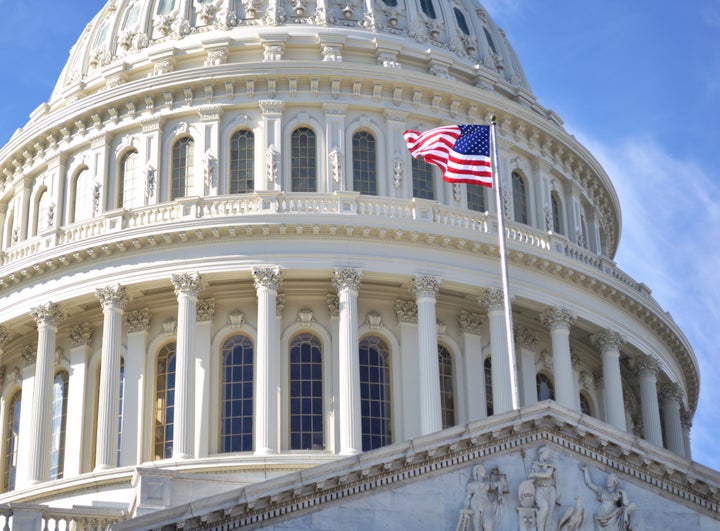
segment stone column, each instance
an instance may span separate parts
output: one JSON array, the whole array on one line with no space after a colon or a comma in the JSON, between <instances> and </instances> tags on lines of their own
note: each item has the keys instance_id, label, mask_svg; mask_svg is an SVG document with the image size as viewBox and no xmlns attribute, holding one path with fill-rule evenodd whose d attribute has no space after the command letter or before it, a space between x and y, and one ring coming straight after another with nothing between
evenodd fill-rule
<instances>
[{"instance_id":1,"label":"stone column","mask_svg":"<svg viewBox=\"0 0 720 531\"><path fill-rule=\"evenodd\" d=\"M214 392L210 377L212 330L212 326L215 315L215 299L201 299L197 303L195 350L195 419L194 444L196 457L200 458L209 456L209 439L212 435L209 427L210 411L210 395Z\"/></svg>"},{"instance_id":2,"label":"stone column","mask_svg":"<svg viewBox=\"0 0 720 531\"><path fill-rule=\"evenodd\" d=\"M418 331L419 345L418 354L420 403L421 407L420 423L421 435L432 433L442 429L442 421L440 395L439 370L436 315L435 307L437 294L442 283L441 279L427 275L416 275L411 282L410 289L411 294L415 297L418 309Z\"/></svg>"},{"instance_id":3,"label":"stone column","mask_svg":"<svg viewBox=\"0 0 720 531\"><path fill-rule=\"evenodd\" d=\"M29 467L32 457L33 448L29 441L35 437L33 425L33 412L31 407L23 407L21 402L18 438L20 442L17 453L15 490L21 489L28 485ZM26 345L21 352L21 368L19 376L22 396L27 404L31 404L36 384L35 371L36 354L37 345Z\"/></svg>"},{"instance_id":4,"label":"stone column","mask_svg":"<svg viewBox=\"0 0 720 531\"><path fill-rule=\"evenodd\" d=\"M420 405L417 399L417 384L419 380L419 369L415 354L419 351L418 326L418 311L416 301L396 299L395 304L395 310L400 331L399 340L401 347L400 352L393 356L392 362L394 370L398 372L401 382L402 404L403 418L399 419L402 430L402 435L398 433L398 440L407 440L421 435L420 418Z\"/></svg>"},{"instance_id":5,"label":"stone column","mask_svg":"<svg viewBox=\"0 0 720 531\"><path fill-rule=\"evenodd\" d=\"M617 332L610 330L604 330L592 336L593 343L601 350L603 378L603 391L606 421L610 424L623 431L627 431L619 358L620 358L620 348L625 339Z\"/></svg>"},{"instance_id":6,"label":"stone column","mask_svg":"<svg viewBox=\"0 0 720 531\"><path fill-rule=\"evenodd\" d=\"M522 404L525 406L537 403L536 370L536 356L535 351L536 337L528 328L516 326L514 332L515 343L519 361L520 385Z\"/></svg>"},{"instance_id":7,"label":"stone column","mask_svg":"<svg viewBox=\"0 0 720 531\"><path fill-rule=\"evenodd\" d=\"M511 365L507 342L507 338L504 314L504 299L502 289L487 289L479 299L480 304L484 307L487 312L489 322L492 371L493 414L500 414L512 410L512 386L511 379L514 369Z\"/></svg>"},{"instance_id":8,"label":"stone column","mask_svg":"<svg viewBox=\"0 0 720 531\"><path fill-rule=\"evenodd\" d=\"M143 453L145 428L144 415L145 408L144 379L148 331L151 315L147 308L127 312L124 316L124 322L127 333L127 352L125 360L125 381L124 385L122 433L120 444L120 466L128 466L142 463L144 459Z\"/></svg>"},{"instance_id":9,"label":"stone column","mask_svg":"<svg viewBox=\"0 0 720 531\"><path fill-rule=\"evenodd\" d=\"M472 422L487 417L487 408L485 390L485 379L484 362L482 350L482 319L480 314L461 310L457 320L462 332L462 345L465 356L465 387L467 391L467 401L468 421Z\"/></svg>"},{"instance_id":10,"label":"stone column","mask_svg":"<svg viewBox=\"0 0 720 531\"><path fill-rule=\"evenodd\" d=\"M553 370L555 397L556 402L570 409L577 409L577 401L571 360L569 336L570 330L576 319L566 308L546 308L541 318L544 325L550 330L552 346L553 362Z\"/></svg>"},{"instance_id":11,"label":"stone column","mask_svg":"<svg viewBox=\"0 0 720 531\"><path fill-rule=\"evenodd\" d=\"M28 484L33 484L48 480L50 448L50 441L52 425L52 395L57 326L63 320L65 315L57 304L48 303L32 309L30 313L37 325L38 335L37 355L35 367L35 382L31 408L31 438L29 442Z\"/></svg>"},{"instance_id":12,"label":"stone column","mask_svg":"<svg viewBox=\"0 0 720 531\"><path fill-rule=\"evenodd\" d=\"M339 354L339 298L336 293L326 293L326 301L330 317L331 344L331 360L330 364L332 377L331 384L332 394L332 398L327 405L327 409L329 409L327 426L329 426L327 437L326 448L338 454L339 450L340 431L338 414L339 392L339 370L338 366Z\"/></svg>"},{"instance_id":13,"label":"stone column","mask_svg":"<svg viewBox=\"0 0 720 531\"><path fill-rule=\"evenodd\" d=\"M260 267L252 269L258 301L257 353L256 358L256 366L255 437L255 455L267 455L277 453L277 426L278 422L277 411L277 387L279 368L279 353L273 349L276 324L276 296L281 280L279 267Z\"/></svg>"},{"instance_id":14,"label":"stone column","mask_svg":"<svg viewBox=\"0 0 720 531\"><path fill-rule=\"evenodd\" d=\"M691 448L690 433L692 425L692 414L684 408L681 408L681 421L685 446L685 458L692 460L692 453Z\"/></svg>"},{"instance_id":15,"label":"stone column","mask_svg":"<svg viewBox=\"0 0 720 531\"><path fill-rule=\"evenodd\" d=\"M192 274L172 274L172 281L178 301L177 335L174 408L173 459L189 459L194 457L194 346L194 338L197 307L197 297L202 288L200 275L196 273Z\"/></svg>"},{"instance_id":16,"label":"stone column","mask_svg":"<svg viewBox=\"0 0 720 531\"><path fill-rule=\"evenodd\" d=\"M129 299L125 286L118 285L96 289L96 295L100 301L103 311L103 333L102 342L97 426L95 470L100 470L117 467L119 394L121 354L121 325L123 310Z\"/></svg>"},{"instance_id":17,"label":"stone column","mask_svg":"<svg viewBox=\"0 0 720 531\"><path fill-rule=\"evenodd\" d=\"M333 283L338 292L339 302L339 401L337 414L340 426L340 455L350 455L360 453L362 448L360 382L359 369L359 349L357 304L358 292L362 276L362 270L350 268L343 268L334 270Z\"/></svg>"},{"instance_id":18,"label":"stone column","mask_svg":"<svg viewBox=\"0 0 720 531\"><path fill-rule=\"evenodd\" d=\"M657 392L657 374L659 367L659 363L654 357L647 355L642 355L635 359L635 363L634 367L639 381L643 431L646 440L662 448L663 443Z\"/></svg>"},{"instance_id":19,"label":"stone column","mask_svg":"<svg viewBox=\"0 0 720 531\"><path fill-rule=\"evenodd\" d=\"M70 354L70 366L68 386L68 397L67 412L83 412L78 414L68 414L66 421L66 434L73 434L72 444L66 444L63 476L67 478L79 475L83 470L83 456L85 452L85 441L83 435L85 434L84 415L86 403L86 387L87 365L95 330L88 322L72 327L69 334Z\"/></svg>"},{"instance_id":20,"label":"stone column","mask_svg":"<svg viewBox=\"0 0 720 531\"><path fill-rule=\"evenodd\" d=\"M284 101L269 99L271 100L262 100L258 103L262 113L262 128L265 140L262 147L264 159L263 171L258 171L254 184L256 191L274 190L278 191L282 189L281 175L283 175L281 154L283 150L282 135L282 116L284 105ZM285 184L290 190L290 181Z\"/></svg>"},{"instance_id":21,"label":"stone column","mask_svg":"<svg viewBox=\"0 0 720 531\"><path fill-rule=\"evenodd\" d=\"M681 457L686 457L685 452L685 443L683 435L680 413L680 408L682 400L682 391L678 383L673 382L660 386L660 396L662 404L664 422L667 445L667 449Z\"/></svg>"}]
</instances>

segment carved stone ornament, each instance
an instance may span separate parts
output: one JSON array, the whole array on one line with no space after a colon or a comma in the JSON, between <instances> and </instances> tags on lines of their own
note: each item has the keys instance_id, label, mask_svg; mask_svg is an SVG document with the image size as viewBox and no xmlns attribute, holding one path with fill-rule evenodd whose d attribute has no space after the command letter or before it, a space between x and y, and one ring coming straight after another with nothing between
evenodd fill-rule
<instances>
[{"instance_id":1,"label":"carved stone ornament","mask_svg":"<svg viewBox=\"0 0 720 531\"><path fill-rule=\"evenodd\" d=\"M313 314L313 310L308 307L303 307L298 312L298 317L297 321L301 323L304 326L309 327L313 325L316 321Z\"/></svg>"},{"instance_id":2,"label":"carved stone ornament","mask_svg":"<svg viewBox=\"0 0 720 531\"><path fill-rule=\"evenodd\" d=\"M330 315L330 316L335 318L339 317L339 298L336 294L328 293L326 296L326 301Z\"/></svg>"},{"instance_id":3,"label":"carved stone ornament","mask_svg":"<svg viewBox=\"0 0 720 531\"><path fill-rule=\"evenodd\" d=\"M37 326L57 326L65 319L65 314L61 309L59 305L55 303L49 302L49 303L32 308L30 312L31 317L35 320Z\"/></svg>"},{"instance_id":4,"label":"carved stone ornament","mask_svg":"<svg viewBox=\"0 0 720 531\"><path fill-rule=\"evenodd\" d=\"M174 287L175 296L185 295L195 297L198 295L202 288L200 275L197 273L185 273L181 274L173 274L171 280Z\"/></svg>"},{"instance_id":5,"label":"carved stone ornament","mask_svg":"<svg viewBox=\"0 0 720 531\"><path fill-rule=\"evenodd\" d=\"M161 327L164 335L168 337L176 334L177 328L177 319L171 317L167 319L162 323Z\"/></svg>"},{"instance_id":6,"label":"carved stone ornament","mask_svg":"<svg viewBox=\"0 0 720 531\"><path fill-rule=\"evenodd\" d=\"M124 308L129 300L126 287L119 284L112 286L108 286L104 288L100 288L96 289L96 295L104 309L117 308L124 309Z\"/></svg>"},{"instance_id":7,"label":"carved stone ornament","mask_svg":"<svg viewBox=\"0 0 720 531\"><path fill-rule=\"evenodd\" d=\"M148 308L142 308L144 309L134 310L124 314L124 324L126 325L128 333L145 332L149 329L150 324L151 314Z\"/></svg>"},{"instance_id":8,"label":"carved stone ornament","mask_svg":"<svg viewBox=\"0 0 720 531\"><path fill-rule=\"evenodd\" d=\"M284 50L284 46L281 44L264 44L264 51L263 60L266 62L273 62L282 60Z\"/></svg>"},{"instance_id":9,"label":"carved stone ornament","mask_svg":"<svg viewBox=\"0 0 720 531\"><path fill-rule=\"evenodd\" d=\"M514 329L514 336L515 342L518 346L523 347L530 349L534 349L537 339L537 338L527 327L516 326Z\"/></svg>"},{"instance_id":10,"label":"carved stone ornament","mask_svg":"<svg viewBox=\"0 0 720 531\"><path fill-rule=\"evenodd\" d=\"M393 156L393 182L395 189L399 189L401 186L403 178L403 173L404 169L402 156L399 153L395 152Z\"/></svg>"},{"instance_id":11,"label":"carved stone ornament","mask_svg":"<svg viewBox=\"0 0 720 531\"><path fill-rule=\"evenodd\" d=\"M342 154L336 145L328 155L333 178L334 181L339 184L342 180L342 164L343 158Z\"/></svg>"},{"instance_id":12,"label":"carved stone ornament","mask_svg":"<svg viewBox=\"0 0 720 531\"><path fill-rule=\"evenodd\" d=\"M429 275L416 275L411 281L409 291L417 299L424 297L435 298L442 284L442 279Z\"/></svg>"},{"instance_id":13,"label":"carved stone ornament","mask_svg":"<svg viewBox=\"0 0 720 531\"><path fill-rule=\"evenodd\" d=\"M503 290L495 288L491 288L485 290L478 300L481 306L488 312L503 311L504 309L504 301Z\"/></svg>"},{"instance_id":14,"label":"carved stone ornament","mask_svg":"<svg viewBox=\"0 0 720 531\"><path fill-rule=\"evenodd\" d=\"M553 359L551 354L546 350L544 350L539 353L536 363L536 367L543 368L547 370L552 371L553 365Z\"/></svg>"},{"instance_id":15,"label":"carved stone ornament","mask_svg":"<svg viewBox=\"0 0 720 531\"><path fill-rule=\"evenodd\" d=\"M371 330L380 330L383 326L382 315L378 312L372 311L367 314L365 324L367 324Z\"/></svg>"},{"instance_id":16,"label":"carved stone ornament","mask_svg":"<svg viewBox=\"0 0 720 531\"><path fill-rule=\"evenodd\" d=\"M346 290L357 292L359 289L362 277L362 271L354 268L341 268L334 270L333 279L332 279L334 287L339 291Z\"/></svg>"},{"instance_id":17,"label":"carved stone ornament","mask_svg":"<svg viewBox=\"0 0 720 531\"><path fill-rule=\"evenodd\" d=\"M244 313L237 309L231 312L228 317L228 321L229 325L233 328L240 328L243 324L245 320Z\"/></svg>"},{"instance_id":18,"label":"carved stone ornament","mask_svg":"<svg viewBox=\"0 0 720 531\"><path fill-rule=\"evenodd\" d=\"M277 180L279 168L279 160L280 152L277 147L272 143L267 149L265 155L266 162L267 178L270 183L275 183Z\"/></svg>"},{"instance_id":19,"label":"carved stone ornament","mask_svg":"<svg viewBox=\"0 0 720 531\"><path fill-rule=\"evenodd\" d=\"M398 299L395 303L395 307L397 318L399 323L417 324L418 320L418 311L416 301L406 301Z\"/></svg>"},{"instance_id":20,"label":"carved stone ornament","mask_svg":"<svg viewBox=\"0 0 720 531\"><path fill-rule=\"evenodd\" d=\"M22 363L23 368L29 367L35 363L37 355L37 344L30 345L26 345L22 350L20 356Z\"/></svg>"},{"instance_id":21,"label":"carved stone ornament","mask_svg":"<svg viewBox=\"0 0 720 531\"><path fill-rule=\"evenodd\" d=\"M446 336L447 332L447 324L444 322L440 320L436 320L436 333L438 337Z\"/></svg>"},{"instance_id":22,"label":"carved stone ornament","mask_svg":"<svg viewBox=\"0 0 720 531\"><path fill-rule=\"evenodd\" d=\"M569 330L576 320L576 316L566 309L557 307L553 307L549 308L546 308L541 317L541 322L550 330Z\"/></svg>"},{"instance_id":23,"label":"carved stone ornament","mask_svg":"<svg viewBox=\"0 0 720 531\"><path fill-rule=\"evenodd\" d=\"M12 333L7 329L7 327L0 325L0 353L4 347L13 337Z\"/></svg>"},{"instance_id":24,"label":"carved stone ornament","mask_svg":"<svg viewBox=\"0 0 720 531\"><path fill-rule=\"evenodd\" d=\"M336 45L323 45L321 53L322 55L322 61L327 62L340 62L343 60L342 56L341 47Z\"/></svg>"},{"instance_id":25,"label":"carved stone ornament","mask_svg":"<svg viewBox=\"0 0 720 531\"><path fill-rule=\"evenodd\" d=\"M469 312L462 309L458 317L458 324L463 332L480 336L482 328L482 317L480 313Z\"/></svg>"},{"instance_id":26,"label":"carved stone ornament","mask_svg":"<svg viewBox=\"0 0 720 531\"><path fill-rule=\"evenodd\" d=\"M466 486L466 495L456 528L457 531L493 530L496 521L501 515L505 495L509 493L506 475L501 473L498 467L494 466L489 473L483 464L477 464L473 469L472 474Z\"/></svg>"},{"instance_id":27,"label":"carved stone ornament","mask_svg":"<svg viewBox=\"0 0 720 531\"><path fill-rule=\"evenodd\" d=\"M196 322L213 322L215 315L215 299L210 298L206 299L201 299L197 301L196 310Z\"/></svg>"},{"instance_id":28,"label":"carved stone ornament","mask_svg":"<svg viewBox=\"0 0 720 531\"><path fill-rule=\"evenodd\" d=\"M625 338L618 332L610 330L603 330L591 336L591 341L603 352L615 351L619 351L619 350L625 342Z\"/></svg>"},{"instance_id":29,"label":"carved stone ornament","mask_svg":"<svg viewBox=\"0 0 720 531\"><path fill-rule=\"evenodd\" d=\"M91 345L94 336L95 328L87 322L80 325L76 325L72 327L69 333L69 337L68 337L71 348L86 347Z\"/></svg>"},{"instance_id":30,"label":"carved stone ornament","mask_svg":"<svg viewBox=\"0 0 720 531\"><path fill-rule=\"evenodd\" d=\"M63 365L67 366L69 364L69 360L65 355L65 350L61 347L57 347L54 354L55 366Z\"/></svg>"},{"instance_id":31,"label":"carved stone ornament","mask_svg":"<svg viewBox=\"0 0 720 531\"><path fill-rule=\"evenodd\" d=\"M282 293L278 293L276 297L276 317L281 317L286 305L286 298L284 294Z\"/></svg>"},{"instance_id":32,"label":"carved stone ornament","mask_svg":"<svg viewBox=\"0 0 720 531\"><path fill-rule=\"evenodd\" d=\"M253 267L252 272L256 290L262 288L267 288L276 291L279 287L281 283L280 268L278 267Z\"/></svg>"},{"instance_id":33,"label":"carved stone ornament","mask_svg":"<svg viewBox=\"0 0 720 531\"><path fill-rule=\"evenodd\" d=\"M651 376L656 376L660 367L660 363L654 356L646 355L640 355L634 359L634 370L638 376L648 375Z\"/></svg>"}]
</instances>

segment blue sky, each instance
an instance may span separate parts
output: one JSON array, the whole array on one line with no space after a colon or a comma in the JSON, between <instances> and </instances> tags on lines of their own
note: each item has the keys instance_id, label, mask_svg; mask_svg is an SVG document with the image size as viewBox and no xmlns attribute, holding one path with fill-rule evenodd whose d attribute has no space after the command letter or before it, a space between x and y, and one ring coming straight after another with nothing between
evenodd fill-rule
<instances>
[{"instance_id":1,"label":"blue sky","mask_svg":"<svg viewBox=\"0 0 720 531\"><path fill-rule=\"evenodd\" d=\"M692 431L694 459L720 471L720 366L714 359L720 352L720 340L714 336L720 328L720 208L720 7L720 0L694 0L687 6L666 0L645 0L592 2L573 0L487 0L482 3L505 32L518 53L530 83L540 103L560 114L567 128L599 159L615 184L623 209L623 231L617 262L620 267L653 290L654 296L679 324L695 349L701 368L701 396ZM30 112L48 98L73 43L104 2L99 0L66 0L62 2L0 0L4 15L0 19L0 145L4 145L15 129L24 125Z\"/></svg>"}]
</instances>

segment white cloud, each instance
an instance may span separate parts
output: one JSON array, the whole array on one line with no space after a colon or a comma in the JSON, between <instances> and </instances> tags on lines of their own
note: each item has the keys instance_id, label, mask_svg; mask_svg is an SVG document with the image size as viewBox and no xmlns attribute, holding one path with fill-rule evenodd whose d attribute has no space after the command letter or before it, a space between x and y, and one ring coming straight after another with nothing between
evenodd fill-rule
<instances>
[{"instance_id":1,"label":"white cloud","mask_svg":"<svg viewBox=\"0 0 720 531\"><path fill-rule=\"evenodd\" d=\"M720 411L716 406L720 401L720 367L712 359L717 350L716 331L720 322L720 211L718 204L720 185L698 162L677 159L649 138L624 139L612 144L586 138L582 141L599 160L608 173L618 193L623 213L623 229L617 261L619 266L639 281L647 284L660 304L671 313L692 344L701 367L701 393L692 433L695 460L720 470L720 457L717 453L717 441L720 437Z\"/></svg>"}]
</instances>

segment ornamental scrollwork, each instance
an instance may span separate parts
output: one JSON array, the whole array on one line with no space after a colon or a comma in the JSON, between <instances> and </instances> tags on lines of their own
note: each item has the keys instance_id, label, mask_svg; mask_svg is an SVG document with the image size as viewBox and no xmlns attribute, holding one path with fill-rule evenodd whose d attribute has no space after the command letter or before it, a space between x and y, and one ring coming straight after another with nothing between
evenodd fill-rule
<instances>
[{"instance_id":1,"label":"ornamental scrollwork","mask_svg":"<svg viewBox=\"0 0 720 531\"><path fill-rule=\"evenodd\" d=\"M595 334L591 337L591 341L603 352L618 351L625 342L625 338L618 332L606 329Z\"/></svg>"},{"instance_id":2,"label":"ornamental scrollwork","mask_svg":"<svg viewBox=\"0 0 720 531\"><path fill-rule=\"evenodd\" d=\"M550 330L569 330L576 320L576 316L566 309L557 307L553 307L549 308L546 308L541 317L541 322Z\"/></svg>"},{"instance_id":3,"label":"ornamental scrollwork","mask_svg":"<svg viewBox=\"0 0 720 531\"><path fill-rule=\"evenodd\" d=\"M640 355L634 359L634 370L638 376L648 375L652 376L656 376L660 367L660 363L654 356L648 355Z\"/></svg>"},{"instance_id":4,"label":"ornamental scrollwork","mask_svg":"<svg viewBox=\"0 0 720 531\"><path fill-rule=\"evenodd\" d=\"M480 335L482 327L482 316L478 313L461 310L461 311L458 317L458 324L463 332L478 335Z\"/></svg>"},{"instance_id":5,"label":"ornamental scrollwork","mask_svg":"<svg viewBox=\"0 0 720 531\"><path fill-rule=\"evenodd\" d=\"M535 347L537 339L536 335L526 327L516 326L514 329L514 338L517 345L525 348L532 349Z\"/></svg>"},{"instance_id":6,"label":"ornamental scrollwork","mask_svg":"<svg viewBox=\"0 0 720 531\"><path fill-rule=\"evenodd\" d=\"M213 322L215 315L215 299L211 298L206 299L201 299L197 301L196 310L196 322Z\"/></svg>"},{"instance_id":7,"label":"ornamental scrollwork","mask_svg":"<svg viewBox=\"0 0 720 531\"><path fill-rule=\"evenodd\" d=\"M395 303L395 309L397 317L399 323L417 324L418 320L418 311L416 301L407 301L399 299Z\"/></svg>"},{"instance_id":8,"label":"ornamental scrollwork","mask_svg":"<svg viewBox=\"0 0 720 531\"><path fill-rule=\"evenodd\" d=\"M87 322L80 325L76 325L72 327L69 333L69 341L71 348L77 348L91 345L94 336L95 328Z\"/></svg>"},{"instance_id":9,"label":"ornamental scrollwork","mask_svg":"<svg viewBox=\"0 0 720 531\"><path fill-rule=\"evenodd\" d=\"M126 287L122 285L119 284L96 289L96 295L100 302L103 308L118 308L123 309L129 300Z\"/></svg>"},{"instance_id":10,"label":"ornamental scrollwork","mask_svg":"<svg viewBox=\"0 0 720 531\"><path fill-rule=\"evenodd\" d=\"M144 332L148 330L150 325L151 314L148 308L142 308L144 309L134 310L129 312L124 315L124 322L127 327L127 332L129 333Z\"/></svg>"},{"instance_id":11,"label":"ornamental scrollwork","mask_svg":"<svg viewBox=\"0 0 720 531\"><path fill-rule=\"evenodd\" d=\"M442 284L442 279L429 275L416 275L411 281L409 291L417 299L423 297L428 297L435 298Z\"/></svg>"},{"instance_id":12,"label":"ornamental scrollwork","mask_svg":"<svg viewBox=\"0 0 720 531\"><path fill-rule=\"evenodd\" d=\"M501 289L493 288L485 290L478 300L480 304L487 312L502 311L504 310L504 294Z\"/></svg>"},{"instance_id":13,"label":"ornamental scrollwork","mask_svg":"<svg viewBox=\"0 0 720 531\"><path fill-rule=\"evenodd\" d=\"M270 183L274 183L277 182L278 173L279 167L279 162L280 152L277 147L273 143L267 147L265 155L267 174L267 178Z\"/></svg>"}]
</instances>

